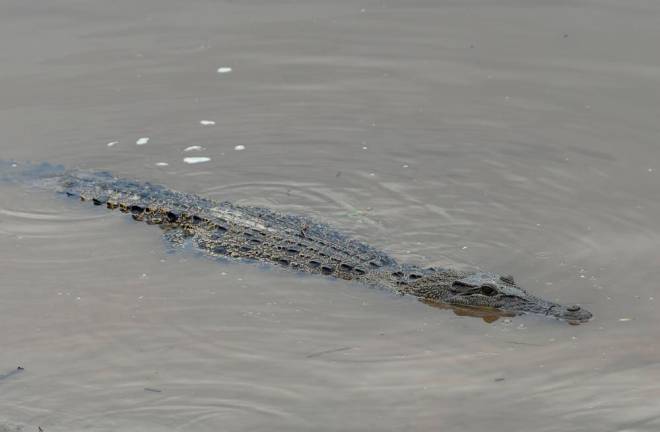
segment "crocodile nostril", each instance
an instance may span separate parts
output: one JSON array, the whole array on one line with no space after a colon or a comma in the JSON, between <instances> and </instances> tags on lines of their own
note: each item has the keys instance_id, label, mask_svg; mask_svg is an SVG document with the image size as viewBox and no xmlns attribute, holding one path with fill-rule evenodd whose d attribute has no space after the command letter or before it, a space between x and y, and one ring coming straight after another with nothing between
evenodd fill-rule
<instances>
[{"instance_id":1,"label":"crocodile nostril","mask_svg":"<svg viewBox=\"0 0 660 432\"><path fill-rule=\"evenodd\" d=\"M581 308L579 305L571 305L567 307L567 311L572 312L576 312L582 309Z\"/></svg>"}]
</instances>

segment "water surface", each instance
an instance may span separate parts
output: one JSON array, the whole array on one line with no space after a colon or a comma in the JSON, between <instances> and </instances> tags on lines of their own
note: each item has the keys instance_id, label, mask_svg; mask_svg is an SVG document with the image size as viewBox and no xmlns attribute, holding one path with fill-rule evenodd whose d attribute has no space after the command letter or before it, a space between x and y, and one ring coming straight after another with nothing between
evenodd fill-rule
<instances>
[{"instance_id":1,"label":"water surface","mask_svg":"<svg viewBox=\"0 0 660 432\"><path fill-rule=\"evenodd\" d=\"M0 429L88 430L393 431L657 431L660 427L659 285L660 240L659 5L648 1L351 1L204 1L32 2L5 0L0 6L0 157L111 171L209 197L315 216L410 263L483 269L514 274L518 283L544 298L583 305L596 315L589 324L577 326L533 316L488 322L348 283L237 264L219 264L192 256L167 254L157 229L108 212L21 187L0 184ZM190 165L185 157L210 158Z\"/></svg>"}]
</instances>

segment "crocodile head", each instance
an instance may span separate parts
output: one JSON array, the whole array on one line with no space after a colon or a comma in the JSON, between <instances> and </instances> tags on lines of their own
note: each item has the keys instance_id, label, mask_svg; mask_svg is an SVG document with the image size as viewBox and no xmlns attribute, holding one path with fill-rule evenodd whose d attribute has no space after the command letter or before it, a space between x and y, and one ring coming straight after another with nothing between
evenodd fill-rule
<instances>
[{"instance_id":1,"label":"crocodile head","mask_svg":"<svg viewBox=\"0 0 660 432\"><path fill-rule=\"evenodd\" d=\"M448 295L445 301L450 304L481 307L487 307L517 314L524 313L542 314L573 322L582 322L587 321L592 317L591 313L577 305L566 306L545 300L531 295L520 287L516 286L513 277L507 275L503 276L495 273L473 273L455 281L451 284Z\"/></svg>"},{"instance_id":2,"label":"crocodile head","mask_svg":"<svg viewBox=\"0 0 660 432\"><path fill-rule=\"evenodd\" d=\"M590 312L577 305L571 305L567 306L545 300L529 294L526 290L516 285L512 276L493 273L460 273L443 272L420 279L410 292L426 301L438 301L453 306L461 307L494 309L504 314L524 314L528 313L545 315L575 323L588 321L592 316Z\"/></svg>"}]
</instances>

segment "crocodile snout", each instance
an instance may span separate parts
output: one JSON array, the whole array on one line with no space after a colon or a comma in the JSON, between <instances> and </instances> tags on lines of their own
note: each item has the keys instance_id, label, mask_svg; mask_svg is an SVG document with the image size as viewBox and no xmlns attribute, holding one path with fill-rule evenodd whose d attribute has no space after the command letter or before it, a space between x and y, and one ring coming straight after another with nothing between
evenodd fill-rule
<instances>
[{"instance_id":1,"label":"crocodile snout","mask_svg":"<svg viewBox=\"0 0 660 432\"><path fill-rule=\"evenodd\" d=\"M592 318L592 313L578 305L574 305L564 306L557 305L552 307L548 310L547 314L557 317L557 318L569 321L586 322Z\"/></svg>"}]
</instances>

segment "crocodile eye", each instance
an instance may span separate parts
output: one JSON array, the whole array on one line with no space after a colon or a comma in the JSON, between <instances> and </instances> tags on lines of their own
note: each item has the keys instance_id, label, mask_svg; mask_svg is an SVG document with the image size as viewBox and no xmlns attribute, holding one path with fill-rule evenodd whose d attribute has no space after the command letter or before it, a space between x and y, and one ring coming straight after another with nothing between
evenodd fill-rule
<instances>
[{"instance_id":1,"label":"crocodile eye","mask_svg":"<svg viewBox=\"0 0 660 432\"><path fill-rule=\"evenodd\" d=\"M480 287L481 294L487 296L493 296L497 294L497 288L492 284L485 284Z\"/></svg>"},{"instance_id":2,"label":"crocodile eye","mask_svg":"<svg viewBox=\"0 0 660 432\"><path fill-rule=\"evenodd\" d=\"M515 285L515 283L514 279L512 275L502 275L501 277L500 275L500 280L511 285Z\"/></svg>"},{"instance_id":3,"label":"crocodile eye","mask_svg":"<svg viewBox=\"0 0 660 432\"><path fill-rule=\"evenodd\" d=\"M466 293L476 288L472 285L467 284L461 281L454 281L451 287L451 291L452 291L456 293Z\"/></svg>"}]
</instances>

